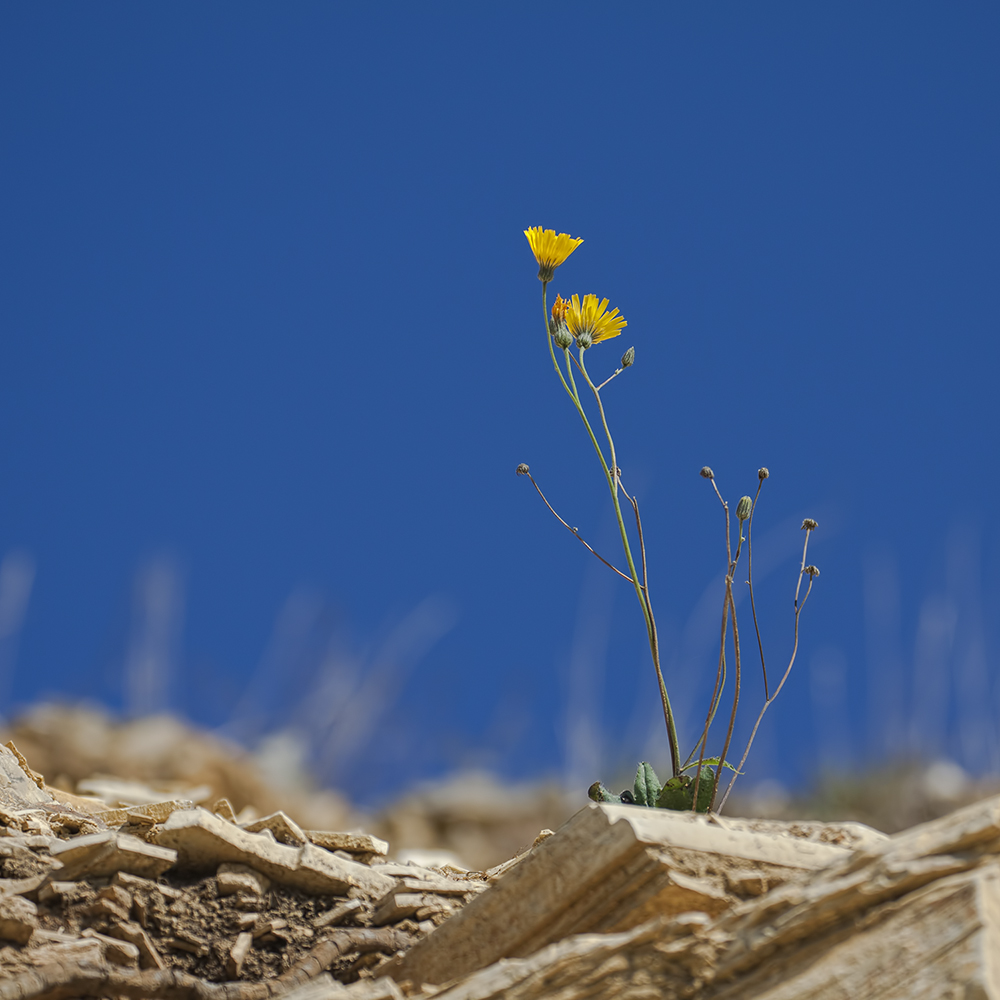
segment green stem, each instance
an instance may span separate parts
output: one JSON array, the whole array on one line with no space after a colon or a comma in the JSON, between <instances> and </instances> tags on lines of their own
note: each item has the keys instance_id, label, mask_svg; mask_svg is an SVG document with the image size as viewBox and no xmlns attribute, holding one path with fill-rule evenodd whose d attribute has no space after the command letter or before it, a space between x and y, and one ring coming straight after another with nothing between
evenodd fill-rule
<instances>
[{"instance_id":1,"label":"green stem","mask_svg":"<svg viewBox=\"0 0 1000 1000\"><path fill-rule=\"evenodd\" d=\"M660 664L657 630L648 595L639 579L632 554L619 499L619 477L615 445L609 428L600 394L587 372L582 349L579 358L579 367L594 395L600 414L604 431L608 441L611 460L611 470L605 462L595 439L594 443L601 457L602 464L611 493L624 551L636 594L644 616L652 658L656 672L670 745L672 768L674 777L681 775L680 753L675 721ZM586 423L593 439L593 433L588 422ZM578 401L578 406L582 416L584 412ZM568 364L568 369L572 379L572 372Z\"/></svg>"}]
</instances>

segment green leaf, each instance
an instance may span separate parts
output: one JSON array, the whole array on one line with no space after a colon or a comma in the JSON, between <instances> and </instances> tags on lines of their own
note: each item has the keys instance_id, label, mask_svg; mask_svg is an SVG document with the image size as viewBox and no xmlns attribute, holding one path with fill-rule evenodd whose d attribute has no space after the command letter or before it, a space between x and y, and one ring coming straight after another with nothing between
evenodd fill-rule
<instances>
[{"instance_id":1,"label":"green leaf","mask_svg":"<svg viewBox=\"0 0 1000 1000\"><path fill-rule=\"evenodd\" d=\"M599 781L592 783L587 793L591 799L596 802L601 802L621 804L621 797L612 793Z\"/></svg>"},{"instance_id":2,"label":"green leaf","mask_svg":"<svg viewBox=\"0 0 1000 1000\"><path fill-rule=\"evenodd\" d=\"M710 765L718 768L720 760L718 756L706 758L702 761L702 765ZM723 761L721 766L730 770L739 775L744 773L736 770L736 768L727 761ZM693 761L685 766L681 770L688 770L697 767L698 761Z\"/></svg>"},{"instance_id":3,"label":"green leaf","mask_svg":"<svg viewBox=\"0 0 1000 1000\"><path fill-rule=\"evenodd\" d=\"M715 780L715 772L708 767L703 767L701 771L701 778L698 789L697 811L702 813L707 812L710 808L713 790L713 784ZM692 778L692 786L691 790L693 798L694 787L693 789L694 782Z\"/></svg>"},{"instance_id":4,"label":"green leaf","mask_svg":"<svg viewBox=\"0 0 1000 1000\"><path fill-rule=\"evenodd\" d=\"M691 809L692 797L692 791L690 787L690 779L686 774L668 779L664 785L656 801L657 807L677 811L685 811Z\"/></svg>"},{"instance_id":5,"label":"green leaf","mask_svg":"<svg viewBox=\"0 0 1000 1000\"><path fill-rule=\"evenodd\" d=\"M667 780L664 785L656 802L657 807L678 811L687 811L693 809L694 781L687 773ZM715 773L706 765L702 770L698 790L698 812L707 812L711 803L712 789Z\"/></svg>"},{"instance_id":6,"label":"green leaf","mask_svg":"<svg viewBox=\"0 0 1000 1000\"><path fill-rule=\"evenodd\" d=\"M634 786L634 796L637 804L648 806L655 806L661 791L661 785L653 767L646 762L641 762L638 766Z\"/></svg>"}]
</instances>

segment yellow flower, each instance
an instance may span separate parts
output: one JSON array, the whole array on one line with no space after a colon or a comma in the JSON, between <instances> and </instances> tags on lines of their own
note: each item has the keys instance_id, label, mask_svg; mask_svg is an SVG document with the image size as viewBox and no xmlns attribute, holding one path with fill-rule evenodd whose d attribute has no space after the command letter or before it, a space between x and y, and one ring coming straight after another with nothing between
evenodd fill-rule
<instances>
[{"instance_id":1,"label":"yellow flower","mask_svg":"<svg viewBox=\"0 0 1000 1000\"><path fill-rule=\"evenodd\" d=\"M568 257L583 241L564 233L557 234L551 229L545 230L540 226L530 228L524 231L539 266L538 278L544 282L551 281L556 267L562 264Z\"/></svg>"},{"instance_id":2,"label":"yellow flower","mask_svg":"<svg viewBox=\"0 0 1000 1000\"><path fill-rule=\"evenodd\" d=\"M595 294L585 294L582 304L578 295L573 295L566 313L566 323L571 333L582 347L618 336L627 323L617 308L607 313L608 299L599 300Z\"/></svg>"}]
</instances>

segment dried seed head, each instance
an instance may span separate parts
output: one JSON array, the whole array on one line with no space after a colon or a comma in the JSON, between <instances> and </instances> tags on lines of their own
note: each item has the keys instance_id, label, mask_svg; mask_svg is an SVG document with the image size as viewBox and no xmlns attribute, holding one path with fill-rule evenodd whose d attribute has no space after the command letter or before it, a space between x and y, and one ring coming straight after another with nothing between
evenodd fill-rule
<instances>
[{"instance_id":1,"label":"dried seed head","mask_svg":"<svg viewBox=\"0 0 1000 1000\"><path fill-rule=\"evenodd\" d=\"M525 475L529 474L529 466L525 463L520 463L516 468L516 473L518 476Z\"/></svg>"},{"instance_id":2,"label":"dried seed head","mask_svg":"<svg viewBox=\"0 0 1000 1000\"><path fill-rule=\"evenodd\" d=\"M736 510L736 516L741 522L747 520L752 512L753 502L751 497L747 496L743 496L738 502Z\"/></svg>"},{"instance_id":3,"label":"dried seed head","mask_svg":"<svg viewBox=\"0 0 1000 1000\"><path fill-rule=\"evenodd\" d=\"M635 353L634 345L623 354L621 361L621 366L623 369L629 367L634 363Z\"/></svg>"},{"instance_id":4,"label":"dried seed head","mask_svg":"<svg viewBox=\"0 0 1000 1000\"><path fill-rule=\"evenodd\" d=\"M818 527L818 523L814 520L810 518L805 518L802 523L802 530L810 531L814 530Z\"/></svg>"},{"instance_id":5,"label":"dried seed head","mask_svg":"<svg viewBox=\"0 0 1000 1000\"><path fill-rule=\"evenodd\" d=\"M763 467L758 470L758 474L759 480L766 480L769 476L769 471L767 467Z\"/></svg>"},{"instance_id":6,"label":"dried seed head","mask_svg":"<svg viewBox=\"0 0 1000 1000\"><path fill-rule=\"evenodd\" d=\"M585 350L592 346L593 340L593 335L587 330L581 330L576 336L577 346L582 349Z\"/></svg>"},{"instance_id":7,"label":"dried seed head","mask_svg":"<svg viewBox=\"0 0 1000 1000\"><path fill-rule=\"evenodd\" d=\"M702 477L710 480L714 479L714 474L711 468L706 466L700 470L700 474Z\"/></svg>"},{"instance_id":8,"label":"dried seed head","mask_svg":"<svg viewBox=\"0 0 1000 1000\"><path fill-rule=\"evenodd\" d=\"M819 569L814 565L810 565L805 568L804 572L812 578L817 578L820 574Z\"/></svg>"}]
</instances>

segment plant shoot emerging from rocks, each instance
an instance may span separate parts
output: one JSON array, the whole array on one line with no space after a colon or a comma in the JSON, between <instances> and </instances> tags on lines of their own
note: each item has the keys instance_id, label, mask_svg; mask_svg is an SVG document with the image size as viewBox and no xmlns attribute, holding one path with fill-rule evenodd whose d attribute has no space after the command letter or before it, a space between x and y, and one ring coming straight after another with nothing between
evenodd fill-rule
<instances>
[{"instance_id":1,"label":"plant shoot emerging from rocks","mask_svg":"<svg viewBox=\"0 0 1000 1000\"><path fill-rule=\"evenodd\" d=\"M799 617L820 570L806 562L809 537L818 524L810 518L802 523L806 534L794 600L794 624L791 656L776 688L770 692L753 591L752 524L763 483L770 475L768 468L759 468L756 495L742 497L735 508L737 537L734 549L729 505L721 495L712 469L705 465L699 474L710 482L725 515L727 568L721 620L719 653L715 682L704 724L690 753L682 759L676 721L661 666L657 628L650 597L644 535L637 497L625 489L601 390L635 363L635 347L627 348L616 371L597 384L588 370L586 354L592 347L620 335L628 323L617 308L608 311L609 301L594 294L557 296L550 312L546 292L557 270L584 240L538 226L524 231L539 267L538 276L542 283L543 323L553 370L579 416L593 447L609 491L624 556L624 569L599 554L553 507L524 463L517 466L516 473L528 477L548 509L596 558L631 585L642 613L660 698L670 751L671 775L663 785L650 764L640 763L633 788L615 796L598 781L591 786L589 796L598 801L623 802L663 808L713 810L723 768L734 772L719 807L721 809L745 763L764 715L783 687L794 664L798 648ZM728 762L742 686L742 655L733 586L745 541L747 552L747 583L762 672L765 700L737 767ZM732 651L732 699L720 754L706 757L708 739L729 679L728 650ZM804 577L809 581L801 594Z\"/></svg>"}]
</instances>

